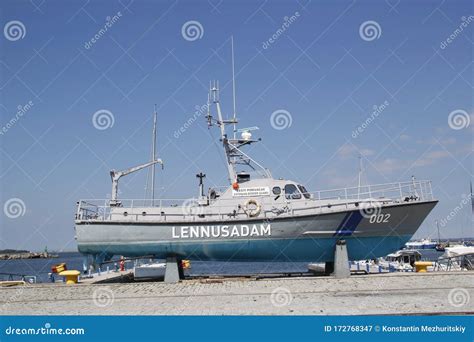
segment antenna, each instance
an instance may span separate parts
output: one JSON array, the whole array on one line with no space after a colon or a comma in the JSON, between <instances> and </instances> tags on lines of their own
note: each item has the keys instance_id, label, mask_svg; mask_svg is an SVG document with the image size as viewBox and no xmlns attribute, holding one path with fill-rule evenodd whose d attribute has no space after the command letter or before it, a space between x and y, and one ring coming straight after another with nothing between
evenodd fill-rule
<instances>
[{"instance_id":1,"label":"antenna","mask_svg":"<svg viewBox=\"0 0 474 342\"><path fill-rule=\"evenodd\" d=\"M242 128L237 130L237 132L240 132L241 133L250 131L259 130L259 127L255 126L251 126L253 127Z\"/></svg>"},{"instance_id":2,"label":"antenna","mask_svg":"<svg viewBox=\"0 0 474 342\"><path fill-rule=\"evenodd\" d=\"M471 212L473 216L474 214L474 196L472 182L471 180L470 185L470 191L471 207Z\"/></svg>"},{"instance_id":3,"label":"antenna","mask_svg":"<svg viewBox=\"0 0 474 342\"><path fill-rule=\"evenodd\" d=\"M207 114L206 116L208 124L208 130L212 125L212 117L210 113L210 106L211 88L211 84L209 84L209 90L207 100Z\"/></svg>"},{"instance_id":4,"label":"antenna","mask_svg":"<svg viewBox=\"0 0 474 342\"><path fill-rule=\"evenodd\" d=\"M156 161L156 130L157 118L157 114L156 103L154 106L153 122L152 149L152 161ZM155 164L152 165L151 187L151 192L152 206L154 206L154 201L155 181Z\"/></svg>"},{"instance_id":5,"label":"antenna","mask_svg":"<svg viewBox=\"0 0 474 342\"><path fill-rule=\"evenodd\" d=\"M235 84L235 75L234 56L234 45L233 36L231 36L231 40L232 60L232 77L233 97L233 138L235 141L236 137L236 103Z\"/></svg>"},{"instance_id":6,"label":"antenna","mask_svg":"<svg viewBox=\"0 0 474 342\"><path fill-rule=\"evenodd\" d=\"M361 180L362 170L362 157L360 153L359 156L359 163L358 180L358 200L360 197Z\"/></svg>"},{"instance_id":7,"label":"antenna","mask_svg":"<svg viewBox=\"0 0 474 342\"><path fill-rule=\"evenodd\" d=\"M201 172L198 174L196 174L196 177L199 178L199 191L200 189L199 195L201 199L204 198L204 186L203 179L207 176Z\"/></svg>"},{"instance_id":8,"label":"antenna","mask_svg":"<svg viewBox=\"0 0 474 342\"><path fill-rule=\"evenodd\" d=\"M219 85L218 81L215 81L215 79L212 83L212 89L211 87L212 95L212 99L213 103L215 103L219 102Z\"/></svg>"}]
</instances>

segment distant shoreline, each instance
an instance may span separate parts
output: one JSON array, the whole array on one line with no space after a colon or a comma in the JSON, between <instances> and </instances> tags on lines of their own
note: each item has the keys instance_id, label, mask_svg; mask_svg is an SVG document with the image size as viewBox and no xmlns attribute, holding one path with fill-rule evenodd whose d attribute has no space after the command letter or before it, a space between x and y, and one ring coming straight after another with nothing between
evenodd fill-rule
<instances>
[{"instance_id":1,"label":"distant shoreline","mask_svg":"<svg viewBox=\"0 0 474 342\"><path fill-rule=\"evenodd\" d=\"M56 258L59 256L56 254L52 254L45 251L43 252L33 252L25 250L3 249L5 250L0 250L0 260L5 260L28 259L51 258Z\"/></svg>"}]
</instances>

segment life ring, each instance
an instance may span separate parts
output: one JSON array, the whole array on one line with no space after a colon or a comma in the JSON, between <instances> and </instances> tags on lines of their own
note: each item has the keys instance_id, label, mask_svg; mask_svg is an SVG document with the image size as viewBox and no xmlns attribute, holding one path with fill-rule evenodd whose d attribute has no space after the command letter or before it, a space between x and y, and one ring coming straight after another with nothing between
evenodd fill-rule
<instances>
[{"instance_id":1,"label":"life ring","mask_svg":"<svg viewBox=\"0 0 474 342\"><path fill-rule=\"evenodd\" d=\"M261 205L254 199L249 199L244 205L244 207L243 207L246 214L250 217L255 217L259 215L261 211ZM251 206L255 206L255 208L253 209L249 207Z\"/></svg>"}]
</instances>

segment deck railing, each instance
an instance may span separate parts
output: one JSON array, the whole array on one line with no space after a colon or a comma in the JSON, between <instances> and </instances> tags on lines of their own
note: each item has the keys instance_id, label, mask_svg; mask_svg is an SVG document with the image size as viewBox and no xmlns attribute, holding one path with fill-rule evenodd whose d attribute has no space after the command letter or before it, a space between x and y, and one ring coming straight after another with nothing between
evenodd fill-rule
<instances>
[{"instance_id":1,"label":"deck railing","mask_svg":"<svg viewBox=\"0 0 474 342\"><path fill-rule=\"evenodd\" d=\"M434 265L434 271L449 271L470 270L474 270L474 254L466 254L468 255L463 255L448 257L439 258Z\"/></svg>"},{"instance_id":2,"label":"deck railing","mask_svg":"<svg viewBox=\"0 0 474 342\"><path fill-rule=\"evenodd\" d=\"M90 199L78 201L76 220L111 220L120 218L129 221L138 221L146 216L161 221L183 220L188 221L200 220L204 217L210 219L214 218L227 219L247 217L246 214L236 202L236 198L205 199L204 206L202 199L193 198L189 199L121 199L118 206L110 206L110 199L94 200ZM416 181L381 184L319 191L310 194L312 199L307 199L303 196L299 199L288 199L278 202L274 201L274 195L256 197L262 209L259 217L270 218L285 213L302 214L312 211L316 213L343 210L356 206L360 203L383 203L383 204L433 200L431 181ZM142 211L151 207L155 209L151 211ZM248 199L242 198L242 204Z\"/></svg>"}]
</instances>

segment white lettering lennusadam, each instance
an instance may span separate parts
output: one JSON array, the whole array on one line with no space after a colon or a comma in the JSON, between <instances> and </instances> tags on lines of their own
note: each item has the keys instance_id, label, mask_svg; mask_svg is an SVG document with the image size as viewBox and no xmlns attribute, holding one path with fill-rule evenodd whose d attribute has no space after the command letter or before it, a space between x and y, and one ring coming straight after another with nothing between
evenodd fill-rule
<instances>
[{"instance_id":1,"label":"white lettering lennusadam","mask_svg":"<svg viewBox=\"0 0 474 342\"><path fill-rule=\"evenodd\" d=\"M271 236L271 224L261 224L259 225L236 225L230 226L226 225L206 226L188 226L172 227L172 238L205 238L238 237L267 236Z\"/></svg>"}]
</instances>

